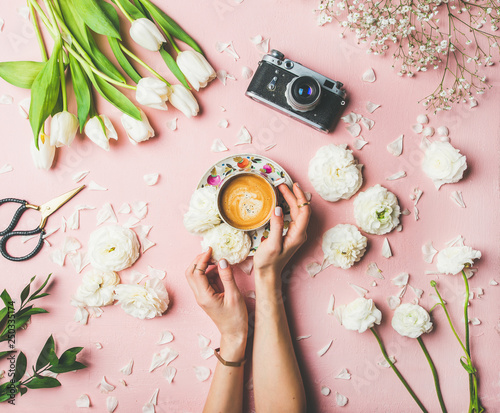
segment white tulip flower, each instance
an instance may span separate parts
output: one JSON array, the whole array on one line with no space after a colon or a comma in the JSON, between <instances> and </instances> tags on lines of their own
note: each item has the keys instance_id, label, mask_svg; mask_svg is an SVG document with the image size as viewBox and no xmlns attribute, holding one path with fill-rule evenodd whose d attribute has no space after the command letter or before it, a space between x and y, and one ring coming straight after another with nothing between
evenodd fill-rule
<instances>
[{"instance_id":1,"label":"white tulip flower","mask_svg":"<svg viewBox=\"0 0 500 413\"><path fill-rule=\"evenodd\" d=\"M177 64L193 88L197 91L201 88L206 87L209 82L216 78L216 72L210 64L202 54L193 50L187 50L189 51L180 52L177 57Z\"/></svg>"},{"instance_id":2,"label":"white tulip flower","mask_svg":"<svg viewBox=\"0 0 500 413\"><path fill-rule=\"evenodd\" d=\"M146 49L152 51L158 51L162 45L166 40L165 38L158 28L153 22L146 18L140 18L132 22L130 30L130 34L133 40L140 45Z\"/></svg>"},{"instance_id":3,"label":"white tulip flower","mask_svg":"<svg viewBox=\"0 0 500 413\"><path fill-rule=\"evenodd\" d=\"M84 128L84 131L87 137L100 147L107 151L110 149L109 143L109 139L113 139L117 140L118 136L114 127L109 118L105 115L98 115L100 116L95 116L88 120ZM104 129L99 119L100 117L104 125Z\"/></svg>"},{"instance_id":4,"label":"white tulip flower","mask_svg":"<svg viewBox=\"0 0 500 413\"><path fill-rule=\"evenodd\" d=\"M141 115L141 120L139 121L126 114L122 114L121 121L123 126L128 136L131 143L136 144L140 142L146 141L155 136L155 132L151 126L147 117L145 113L139 108Z\"/></svg>"},{"instance_id":5,"label":"white tulip flower","mask_svg":"<svg viewBox=\"0 0 500 413\"><path fill-rule=\"evenodd\" d=\"M168 110L166 103L169 93L168 85L163 81L157 78L151 77L146 77L141 79L137 85L136 96L136 101L142 105L161 110Z\"/></svg>"},{"instance_id":6,"label":"white tulip flower","mask_svg":"<svg viewBox=\"0 0 500 413\"><path fill-rule=\"evenodd\" d=\"M193 116L197 116L199 110L199 106L197 101L193 95L186 87L181 84L173 85L170 88L171 93L169 97L171 104L176 108L182 112L185 116L189 118Z\"/></svg>"},{"instance_id":7,"label":"white tulip flower","mask_svg":"<svg viewBox=\"0 0 500 413\"><path fill-rule=\"evenodd\" d=\"M76 135L79 123L77 117L73 114L67 111L63 111L56 114L52 117L50 127L50 143L52 146L59 147L66 145L66 146L70 146L74 139Z\"/></svg>"},{"instance_id":8,"label":"white tulip flower","mask_svg":"<svg viewBox=\"0 0 500 413\"><path fill-rule=\"evenodd\" d=\"M31 140L31 153L34 164L37 169L42 169L47 170L51 168L54 159L56 148L50 144L50 139L48 135L41 133L38 140L39 149L37 149L35 145L34 140Z\"/></svg>"}]
</instances>

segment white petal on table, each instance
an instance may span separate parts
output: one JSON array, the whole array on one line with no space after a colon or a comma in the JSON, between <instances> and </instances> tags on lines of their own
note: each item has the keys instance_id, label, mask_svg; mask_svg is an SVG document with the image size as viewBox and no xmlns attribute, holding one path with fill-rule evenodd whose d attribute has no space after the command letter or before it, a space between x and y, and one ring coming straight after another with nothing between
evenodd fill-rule
<instances>
[{"instance_id":1,"label":"white petal on table","mask_svg":"<svg viewBox=\"0 0 500 413\"><path fill-rule=\"evenodd\" d=\"M333 294L331 294L329 300L328 306L327 309L327 313L328 315L332 315L334 314L334 310L335 298Z\"/></svg>"},{"instance_id":2,"label":"white petal on table","mask_svg":"<svg viewBox=\"0 0 500 413\"><path fill-rule=\"evenodd\" d=\"M147 174L143 176L143 178L145 182L148 186L154 186L158 181L160 174L158 173L150 173L152 174Z\"/></svg>"},{"instance_id":3,"label":"white petal on table","mask_svg":"<svg viewBox=\"0 0 500 413\"><path fill-rule=\"evenodd\" d=\"M3 94L1 95L0 96L0 104L9 105L13 103L13 97L9 95Z\"/></svg>"},{"instance_id":4,"label":"white petal on table","mask_svg":"<svg viewBox=\"0 0 500 413\"><path fill-rule=\"evenodd\" d=\"M375 82L376 78L376 76L374 70L371 68L370 68L363 73L362 77L362 81L371 83Z\"/></svg>"},{"instance_id":5,"label":"white petal on table","mask_svg":"<svg viewBox=\"0 0 500 413\"><path fill-rule=\"evenodd\" d=\"M251 135L245 126L242 126L239 131L237 137L238 142L234 145L250 144L252 142L252 138Z\"/></svg>"},{"instance_id":6,"label":"white petal on table","mask_svg":"<svg viewBox=\"0 0 500 413\"><path fill-rule=\"evenodd\" d=\"M107 188L104 187L98 184L94 181L92 181L88 184L87 188L90 190L99 191L107 191Z\"/></svg>"},{"instance_id":7,"label":"white petal on table","mask_svg":"<svg viewBox=\"0 0 500 413\"><path fill-rule=\"evenodd\" d=\"M351 379L351 375L346 368L343 368L337 376L335 377L336 379L349 380Z\"/></svg>"},{"instance_id":8,"label":"white petal on table","mask_svg":"<svg viewBox=\"0 0 500 413\"><path fill-rule=\"evenodd\" d=\"M365 297L365 296L369 291L361 287L351 283L349 283L349 284L360 297Z\"/></svg>"},{"instance_id":9,"label":"white petal on table","mask_svg":"<svg viewBox=\"0 0 500 413\"><path fill-rule=\"evenodd\" d=\"M221 139L218 138L214 140L211 146L211 151L215 153L226 151L229 149L224 145L224 144Z\"/></svg>"},{"instance_id":10,"label":"white petal on table","mask_svg":"<svg viewBox=\"0 0 500 413\"><path fill-rule=\"evenodd\" d=\"M368 101L366 105L366 109L369 113L373 113L376 109L380 107L381 105L376 104L369 101Z\"/></svg>"},{"instance_id":11,"label":"white petal on table","mask_svg":"<svg viewBox=\"0 0 500 413\"><path fill-rule=\"evenodd\" d=\"M76 401L76 406L79 408L86 408L90 407L90 399L88 395L86 394L82 394Z\"/></svg>"},{"instance_id":12,"label":"white petal on table","mask_svg":"<svg viewBox=\"0 0 500 413\"><path fill-rule=\"evenodd\" d=\"M409 275L407 272L403 272L399 274L399 275L392 279L392 283L396 286L398 286L403 287L407 285L409 280Z\"/></svg>"},{"instance_id":13,"label":"white petal on table","mask_svg":"<svg viewBox=\"0 0 500 413\"><path fill-rule=\"evenodd\" d=\"M155 277L161 280L163 280L164 279L166 275L166 271L161 270L157 269L154 268L149 265L148 266L148 273L151 277Z\"/></svg>"},{"instance_id":14,"label":"white petal on table","mask_svg":"<svg viewBox=\"0 0 500 413\"><path fill-rule=\"evenodd\" d=\"M97 226L98 226L104 223L118 223L118 220L111 204L109 203L105 203L98 212L97 215Z\"/></svg>"},{"instance_id":15,"label":"white petal on table","mask_svg":"<svg viewBox=\"0 0 500 413\"><path fill-rule=\"evenodd\" d=\"M116 387L112 385L107 382L105 376L103 376L103 377L99 385L99 386L101 393L107 393L112 392L115 388Z\"/></svg>"},{"instance_id":16,"label":"white petal on table","mask_svg":"<svg viewBox=\"0 0 500 413\"><path fill-rule=\"evenodd\" d=\"M404 135L400 135L397 139L387 145L387 151L391 154L396 157L401 155L403 150L403 141Z\"/></svg>"},{"instance_id":17,"label":"white petal on table","mask_svg":"<svg viewBox=\"0 0 500 413\"><path fill-rule=\"evenodd\" d=\"M397 180L403 178L407 176L405 171L399 171L390 176L385 179L389 181Z\"/></svg>"},{"instance_id":18,"label":"white petal on table","mask_svg":"<svg viewBox=\"0 0 500 413\"><path fill-rule=\"evenodd\" d=\"M169 331L163 331L159 340L157 343L157 344L161 345L166 344L172 342L174 338L173 334Z\"/></svg>"},{"instance_id":19,"label":"white petal on table","mask_svg":"<svg viewBox=\"0 0 500 413\"><path fill-rule=\"evenodd\" d=\"M369 263L367 267L366 274L372 277L380 279L384 279L383 274L382 276L382 271L380 270L375 262L371 262L373 263Z\"/></svg>"},{"instance_id":20,"label":"white petal on table","mask_svg":"<svg viewBox=\"0 0 500 413\"><path fill-rule=\"evenodd\" d=\"M320 357L322 357L330 348L333 342L333 340L329 340L331 341L321 349L318 352L317 350L317 355Z\"/></svg>"},{"instance_id":21,"label":"white petal on table","mask_svg":"<svg viewBox=\"0 0 500 413\"><path fill-rule=\"evenodd\" d=\"M193 368L195 372L196 379L201 382L205 381L209 378L211 374L211 370L207 367L203 366L193 366Z\"/></svg>"},{"instance_id":22,"label":"white petal on table","mask_svg":"<svg viewBox=\"0 0 500 413\"><path fill-rule=\"evenodd\" d=\"M322 386L321 389L321 394L325 396L329 396L331 392L331 389L326 386Z\"/></svg>"},{"instance_id":23,"label":"white petal on table","mask_svg":"<svg viewBox=\"0 0 500 413\"><path fill-rule=\"evenodd\" d=\"M210 345L211 341L209 338L201 334L197 334L198 338L198 345L200 349L207 347Z\"/></svg>"},{"instance_id":24,"label":"white petal on table","mask_svg":"<svg viewBox=\"0 0 500 413\"><path fill-rule=\"evenodd\" d=\"M388 258L392 257L392 251L389 242L387 238L384 238L382 249L382 256L386 258Z\"/></svg>"},{"instance_id":25,"label":"white petal on table","mask_svg":"<svg viewBox=\"0 0 500 413\"><path fill-rule=\"evenodd\" d=\"M434 257L438 252L433 246L431 241L429 241L429 242L423 245L422 248L423 258L424 262L428 263L432 263Z\"/></svg>"},{"instance_id":26,"label":"white petal on table","mask_svg":"<svg viewBox=\"0 0 500 413\"><path fill-rule=\"evenodd\" d=\"M79 182L85 178L90 172L91 171L82 171L77 173L72 176L72 180L75 182Z\"/></svg>"},{"instance_id":27,"label":"white petal on table","mask_svg":"<svg viewBox=\"0 0 500 413\"><path fill-rule=\"evenodd\" d=\"M128 376L128 375L132 374L134 361L135 360L131 359L128 364L121 368L120 370L123 374Z\"/></svg>"},{"instance_id":28,"label":"white petal on table","mask_svg":"<svg viewBox=\"0 0 500 413\"><path fill-rule=\"evenodd\" d=\"M171 366L167 366L163 371L163 375L166 380L170 383L172 383L177 371L175 367Z\"/></svg>"},{"instance_id":29,"label":"white petal on table","mask_svg":"<svg viewBox=\"0 0 500 413\"><path fill-rule=\"evenodd\" d=\"M342 407L346 405L348 401L348 398L345 396L337 392L336 393L336 402L339 407Z\"/></svg>"},{"instance_id":30,"label":"white petal on table","mask_svg":"<svg viewBox=\"0 0 500 413\"><path fill-rule=\"evenodd\" d=\"M118 401L116 397L112 396L106 398L106 406L107 410L109 413L113 413L117 407L118 405Z\"/></svg>"},{"instance_id":31,"label":"white petal on table","mask_svg":"<svg viewBox=\"0 0 500 413\"><path fill-rule=\"evenodd\" d=\"M177 128L177 124L178 118L174 118L166 122L166 125L170 130L175 131Z\"/></svg>"},{"instance_id":32,"label":"white petal on table","mask_svg":"<svg viewBox=\"0 0 500 413\"><path fill-rule=\"evenodd\" d=\"M0 174L4 174L13 171L13 167L9 164L5 164L1 167L0 168Z\"/></svg>"},{"instance_id":33,"label":"white petal on table","mask_svg":"<svg viewBox=\"0 0 500 413\"><path fill-rule=\"evenodd\" d=\"M149 403L154 404L152 405L157 405L158 403L158 398L159 388L156 388L154 392L149 401Z\"/></svg>"}]
</instances>

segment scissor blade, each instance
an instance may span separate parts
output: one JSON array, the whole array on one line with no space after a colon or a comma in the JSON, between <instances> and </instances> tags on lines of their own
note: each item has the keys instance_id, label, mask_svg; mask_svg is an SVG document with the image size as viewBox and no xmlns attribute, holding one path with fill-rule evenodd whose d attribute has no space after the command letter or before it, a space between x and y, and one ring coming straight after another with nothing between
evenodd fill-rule
<instances>
[{"instance_id":1,"label":"scissor blade","mask_svg":"<svg viewBox=\"0 0 500 413\"><path fill-rule=\"evenodd\" d=\"M83 185L78 187L40 206L40 210L42 215L42 223L52 214L56 211L63 205L71 199L82 190L86 187Z\"/></svg>"}]
</instances>

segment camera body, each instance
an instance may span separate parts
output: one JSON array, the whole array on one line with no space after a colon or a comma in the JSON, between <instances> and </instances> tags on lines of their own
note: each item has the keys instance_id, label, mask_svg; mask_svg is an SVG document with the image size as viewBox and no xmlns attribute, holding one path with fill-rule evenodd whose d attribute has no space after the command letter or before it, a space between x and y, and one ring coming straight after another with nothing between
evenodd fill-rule
<instances>
[{"instance_id":1,"label":"camera body","mask_svg":"<svg viewBox=\"0 0 500 413\"><path fill-rule=\"evenodd\" d=\"M346 92L342 88L343 84L320 74L296 62L285 58L282 52L273 50L262 58L245 94L258 102L287 115L322 132L329 133L346 104Z\"/></svg>"}]
</instances>

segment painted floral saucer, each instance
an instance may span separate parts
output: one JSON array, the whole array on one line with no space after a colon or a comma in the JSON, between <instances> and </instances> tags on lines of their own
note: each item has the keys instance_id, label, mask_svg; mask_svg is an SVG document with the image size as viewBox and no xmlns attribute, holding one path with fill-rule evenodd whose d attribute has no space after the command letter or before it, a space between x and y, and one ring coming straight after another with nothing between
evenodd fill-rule
<instances>
[{"instance_id":1,"label":"painted floral saucer","mask_svg":"<svg viewBox=\"0 0 500 413\"><path fill-rule=\"evenodd\" d=\"M288 173L276 162L264 156L252 154L240 154L229 156L219 161L210 167L198 183L197 189L207 186L207 185L217 187L225 178L238 171L255 171L266 177L277 184L281 180L291 189L293 184L292 180ZM262 241L267 238L269 234L270 224L267 225L257 230L249 232L252 242L252 247L249 255L252 256ZM290 210L288 205L281 194L279 192L278 203L282 208L284 215L284 231L286 232L291 221Z\"/></svg>"}]
</instances>

